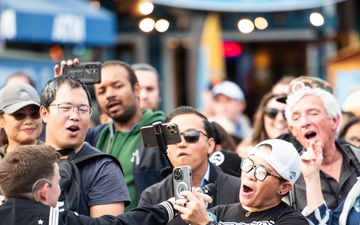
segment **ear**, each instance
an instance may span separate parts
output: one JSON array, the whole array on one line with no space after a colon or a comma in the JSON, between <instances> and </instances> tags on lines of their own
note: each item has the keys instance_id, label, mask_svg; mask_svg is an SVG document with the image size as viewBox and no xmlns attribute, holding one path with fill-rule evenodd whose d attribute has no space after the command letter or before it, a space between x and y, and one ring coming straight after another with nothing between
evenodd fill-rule
<instances>
[{"instance_id":1,"label":"ear","mask_svg":"<svg viewBox=\"0 0 360 225\"><path fill-rule=\"evenodd\" d=\"M245 101L239 101L238 103L239 107L239 111L242 112L244 112L246 108L247 105Z\"/></svg>"},{"instance_id":2,"label":"ear","mask_svg":"<svg viewBox=\"0 0 360 225\"><path fill-rule=\"evenodd\" d=\"M136 84L135 82L134 89L134 93L137 99L138 97L139 99L140 93L140 86L138 82Z\"/></svg>"},{"instance_id":3,"label":"ear","mask_svg":"<svg viewBox=\"0 0 360 225\"><path fill-rule=\"evenodd\" d=\"M215 142L214 138L209 138L208 141L209 147L207 152L209 156L211 154L215 151Z\"/></svg>"},{"instance_id":4,"label":"ear","mask_svg":"<svg viewBox=\"0 0 360 225\"><path fill-rule=\"evenodd\" d=\"M2 117L0 117L0 128L4 128L4 118Z\"/></svg>"},{"instance_id":5,"label":"ear","mask_svg":"<svg viewBox=\"0 0 360 225\"><path fill-rule=\"evenodd\" d=\"M290 182L286 181L287 182L284 182L281 184L277 193L278 195L283 196L287 194L292 188L292 184Z\"/></svg>"},{"instance_id":6,"label":"ear","mask_svg":"<svg viewBox=\"0 0 360 225\"><path fill-rule=\"evenodd\" d=\"M39 110L40 115L42 119L45 124L47 123L48 112L46 108L43 106L41 106Z\"/></svg>"},{"instance_id":7,"label":"ear","mask_svg":"<svg viewBox=\"0 0 360 225\"><path fill-rule=\"evenodd\" d=\"M42 203L48 205L46 204L48 200L49 199L48 194L47 192L50 187L50 184L48 182L44 182L44 183L41 187L37 192L37 196L38 195L36 200Z\"/></svg>"},{"instance_id":8,"label":"ear","mask_svg":"<svg viewBox=\"0 0 360 225\"><path fill-rule=\"evenodd\" d=\"M339 125L340 121L340 117L338 116L335 117L330 120L332 120L332 124L331 127L333 131L336 131Z\"/></svg>"}]
</instances>

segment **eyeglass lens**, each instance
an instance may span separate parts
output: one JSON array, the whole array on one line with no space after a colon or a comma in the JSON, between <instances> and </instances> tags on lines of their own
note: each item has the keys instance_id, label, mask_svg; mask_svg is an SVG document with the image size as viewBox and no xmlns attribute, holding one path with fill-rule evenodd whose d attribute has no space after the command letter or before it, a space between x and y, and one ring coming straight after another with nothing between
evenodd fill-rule
<instances>
[{"instance_id":1,"label":"eyeglass lens","mask_svg":"<svg viewBox=\"0 0 360 225\"><path fill-rule=\"evenodd\" d=\"M92 108L88 106L85 105L81 106L74 106L70 104L53 104L48 106L57 106L58 108L58 112L62 115L68 116L72 114L74 112L74 108L77 108L78 110L79 115L82 117L88 118L89 117L92 115Z\"/></svg>"},{"instance_id":2,"label":"eyeglass lens","mask_svg":"<svg viewBox=\"0 0 360 225\"><path fill-rule=\"evenodd\" d=\"M33 111L31 112L30 113L30 114L25 113L21 112L16 112L12 114L11 114L15 119L19 121L24 119L28 116L32 119L38 119L40 118L40 114L39 111Z\"/></svg>"},{"instance_id":3,"label":"eyeglass lens","mask_svg":"<svg viewBox=\"0 0 360 225\"><path fill-rule=\"evenodd\" d=\"M261 166L255 166L253 162L252 160L248 158L244 158L241 163L241 170L247 173L249 172L255 167L254 174L255 178L260 181L264 181L269 173L268 173L266 169Z\"/></svg>"},{"instance_id":4,"label":"eyeglass lens","mask_svg":"<svg viewBox=\"0 0 360 225\"><path fill-rule=\"evenodd\" d=\"M282 114L285 119L285 110L280 110L273 108L265 107L264 109L264 113L269 117L272 119L276 118L276 117L279 112L282 113Z\"/></svg>"}]
</instances>

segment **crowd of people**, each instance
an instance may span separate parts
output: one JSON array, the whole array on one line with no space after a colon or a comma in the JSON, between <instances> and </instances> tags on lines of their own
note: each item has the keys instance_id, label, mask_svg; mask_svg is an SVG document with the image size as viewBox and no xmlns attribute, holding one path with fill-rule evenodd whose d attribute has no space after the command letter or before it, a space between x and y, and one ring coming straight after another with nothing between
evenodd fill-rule
<instances>
[{"instance_id":1,"label":"crowd of people","mask_svg":"<svg viewBox=\"0 0 360 225\"><path fill-rule=\"evenodd\" d=\"M238 84L225 80L213 86L206 111L202 112L190 106L179 106L166 115L161 110L161 85L159 73L150 64L130 64L120 61L105 61L101 68L101 81L93 86L100 116L104 116L104 122L95 126L90 126L94 108L88 86L76 78L62 75L63 67L78 64L79 59L63 61L54 67L54 78L45 84L40 95L35 90L33 82L25 74L19 73L10 77L0 92L0 123L2 143L0 154L1 225L30 224L188 224L196 225L227 224L360 224L360 155L359 112L353 107L349 110L342 108L333 93L331 85L323 79L306 76L296 77L285 77L275 84L269 92L263 96L252 118L245 116L246 96ZM64 159L79 158L102 152L107 154L103 157L76 165L81 179L79 201L77 210L67 208L59 198L61 192L59 163ZM145 148L141 136L141 128L158 122L177 124L180 142L166 146L165 152L161 147ZM184 198L174 199L172 168L187 165L191 167L192 189L181 192ZM218 191L210 197L198 190L211 183L216 185Z\"/></svg>"}]
</instances>

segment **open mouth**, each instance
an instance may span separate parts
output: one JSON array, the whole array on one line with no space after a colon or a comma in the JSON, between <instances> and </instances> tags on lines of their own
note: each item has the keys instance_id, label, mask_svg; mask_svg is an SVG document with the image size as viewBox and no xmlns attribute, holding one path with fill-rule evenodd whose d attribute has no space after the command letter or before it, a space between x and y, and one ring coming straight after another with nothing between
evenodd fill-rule
<instances>
[{"instance_id":1,"label":"open mouth","mask_svg":"<svg viewBox=\"0 0 360 225\"><path fill-rule=\"evenodd\" d=\"M253 191L254 190L249 187L245 185L241 186L243 187L243 191L244 193L248 193L253 192Z\"/></svg>"},{"instance_id":2,"label":"open mouth","mask_svg":"<svg viewBox=\"0 0 360 225\"><path fill-rule=\"evenodd\" d=\"M71 126L66 129L72 132L75 132L81 129L77 126Z\"/></svg>"},{"instance_id":3,"label":"open mouth","mask_svg":"<svg viewBox=\"0 0 360 225\"><path fill-rule=\"evenodd\" d=\"M307 133L306 132L305 137L306 139L310 140L316 137L317 134L315 134L317 133L312 131Z\"/></svg>"},{"instance_id":4,"label":"open mouth","mask_svg":"<svg viewBox=\"0 0 360 225\"><path fill-rule=\"evenodd\" d=\"M107 109L110 109L111 108L122 104L122 101L117 100L113 100L109 102L106 106Z\"/></svg>"}]
</instances>

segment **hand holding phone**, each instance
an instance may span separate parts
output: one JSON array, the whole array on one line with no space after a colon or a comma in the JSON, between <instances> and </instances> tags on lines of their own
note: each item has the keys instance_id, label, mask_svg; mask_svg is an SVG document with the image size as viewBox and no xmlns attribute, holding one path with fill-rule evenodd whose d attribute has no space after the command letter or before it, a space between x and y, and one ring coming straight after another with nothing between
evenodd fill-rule
<instances>
[{"instance_id":1,"label":"hand holding phone","mask_svg":"<svg viewBox=\"0 0 360 225\"><path fill-rule=\"evenodd\" d=\"M176 200L179 199L184 199L185 197L180 195L181 192L184 191L190 191L192 186L192 176L191 167L187 165L184 166L176 167L173 169L173 181L174 195Z\"/></svg>"}]
</instances>

